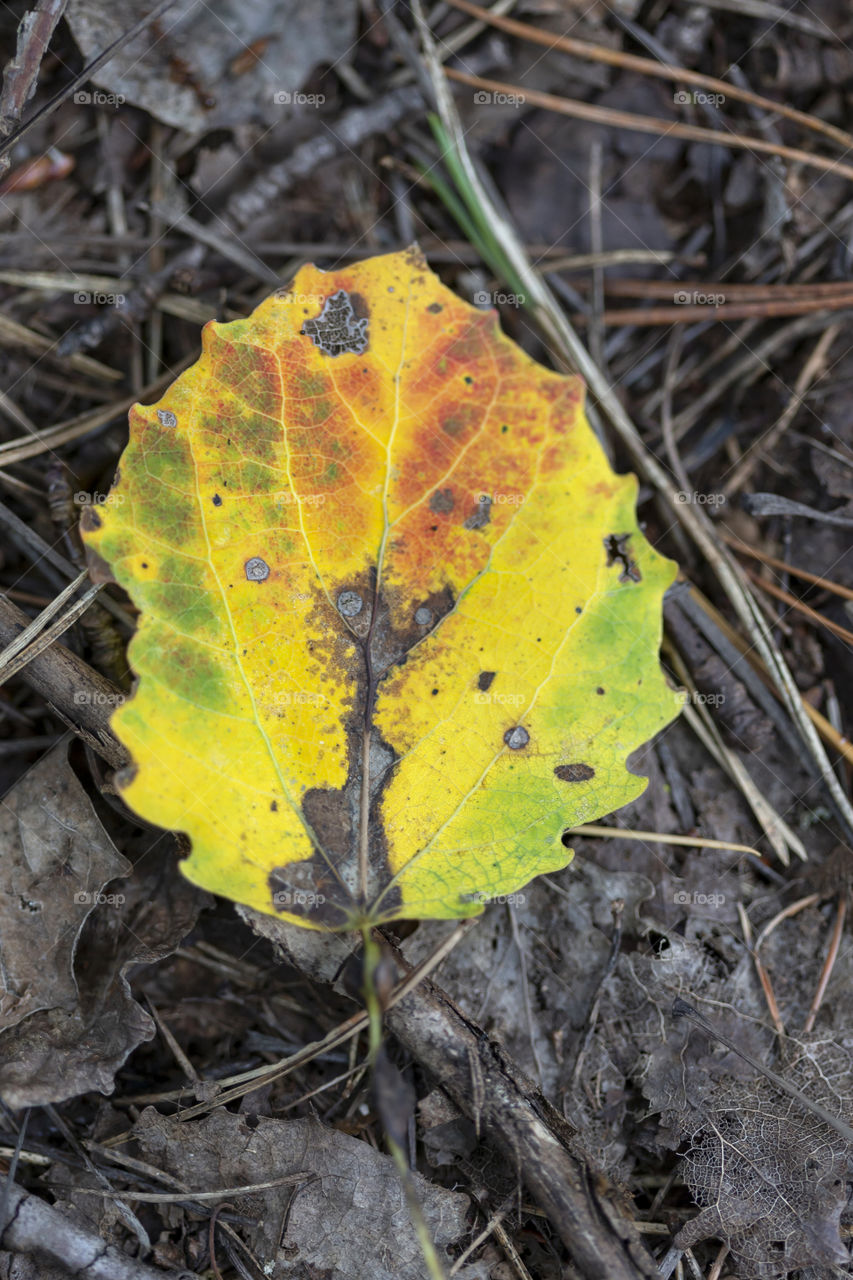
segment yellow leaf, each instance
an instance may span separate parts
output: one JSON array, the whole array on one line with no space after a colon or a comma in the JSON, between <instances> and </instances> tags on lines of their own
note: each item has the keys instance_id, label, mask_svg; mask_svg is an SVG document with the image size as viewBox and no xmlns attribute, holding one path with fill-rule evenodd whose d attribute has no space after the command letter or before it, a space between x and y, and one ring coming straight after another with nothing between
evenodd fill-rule
<instances>
[{"instance_id":1,"label":"yellow leaf","mask_svg":"<svg viewBox=\"0 0 853 1280\"><path fill-rule=\"evenodd\" d=\"M541 368L500 332L495 313L476 310L449 292L413 249L325 273L309 265L244 321L205 326L202 357L154 406L135 407L120 477L107 500L83 519L86 542L140 608L140 625L128 652L139 686L111 721L135 764L120 786L128 806L152 822L188 833L193 851L183 866L191 881L252 907L316 928L344 928L401 917L459 917L570 861L561 832L610 812L641 794L646 780L627 771L625 757L677 714L679 699L666 685L658 664L662 598L675 567L654 552L636 527L636 479L613 474L582 412L582 383Z\"/></svg>"}]
</instances>

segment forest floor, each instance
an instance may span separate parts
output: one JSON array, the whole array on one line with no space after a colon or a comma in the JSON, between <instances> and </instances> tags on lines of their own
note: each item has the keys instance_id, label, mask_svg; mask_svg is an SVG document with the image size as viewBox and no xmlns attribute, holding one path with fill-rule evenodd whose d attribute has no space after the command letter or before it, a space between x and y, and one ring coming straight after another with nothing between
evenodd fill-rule
<instances>
[{"instance_id":1,"label":"forest floor","mask_svg":"<svg viewBox=\"0 0 853 1280\"><path fill-rule=\"evenodd\" d=\"M12 1180L53 1215L0 1236L0 1278L50 1280L79 1275L418 1280L428 1274L374 1100L358 1008L337 972L349 947L332 939L325 953L188 884L177 870L184 838L140 823L116 795L109 689L130 690L125 650L136 612L116 586L56 636L9 651L22 623L54 605L63 616L89 590L77 521L106 495L128 436L128 407L153 402L198 356L203 323L242 317L308 261L328 269L418 243L430 265L462 299L498 309L503 330L541 364L585 373L594 423L616 470L640 472L639 518L647 539L681 568L665 603L664 669L687 694L685 712L630 762L650 783L641 798L570 841L576 857L463 928L432 920L391 930L400 975L445 948L424 1001L448 995L462 1013L447 1043L474 1027L492 1058L443 1080L405 1002L387 1031L386 1055L417 1101L403 1134L424 1219L447 1273L468 1280L587 1280L676 1275L711 1280L824 1280L853 1273L849 1119L853 1122L853 959L848 914L853 872L853 553L853 135L853 14L846 1L500 0L486 22L462 0L431 6L425 20L460 122L453 147L435 124L437 71L411 6L370 0L244 0L243 5L43 0L17 36L26 5L2 6L0 136L10 140L0 183L0 682L0 1161L10 1170L0 1220L18 1203ZM563 1216L543 1201L531 1135L542 1116L583 1184ZM550 301L538 311L506 265L513 233ZM496 1086L516 1072L529 1131L513 1138ZM71 1251L72 1224L115 1247L99 1272ZM81 660L68 676L60 646ZM466 181L462 153L483 186Z\"/></svg>"}]
</instances>

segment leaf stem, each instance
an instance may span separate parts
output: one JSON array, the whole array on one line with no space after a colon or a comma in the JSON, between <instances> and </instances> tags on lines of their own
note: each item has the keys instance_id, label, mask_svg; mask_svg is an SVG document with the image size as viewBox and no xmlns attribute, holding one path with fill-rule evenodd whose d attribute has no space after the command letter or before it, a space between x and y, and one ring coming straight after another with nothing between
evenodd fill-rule
<instances>
[{"instance_id":1,"label":"leaf stem","mask_svg":"<svg viewBox=\"0 0 853 1280\"><path fill-rule=\"evenodd\" d=\"M376 1087L375 1067L383 1042L382 1007L376 981L378 968L381 958L381 949L369 924L361 926L363 946L363 993L368 1019L368 1064ZM446 1272L439 1258L416 1191L404 1151L386 1129L386 1142L397 1169L411 1218L426 1265L430 1280L447 1280Z\"/></svg>"}]
</instances>

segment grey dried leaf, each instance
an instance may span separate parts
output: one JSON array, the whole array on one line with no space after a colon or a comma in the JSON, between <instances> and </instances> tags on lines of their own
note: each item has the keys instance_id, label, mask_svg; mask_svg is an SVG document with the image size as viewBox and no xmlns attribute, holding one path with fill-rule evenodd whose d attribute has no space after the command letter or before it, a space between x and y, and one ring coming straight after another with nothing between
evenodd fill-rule
<instances>
[{"instance_id":1,"label":"grey dried leaf","mask_svg":"<svg viewBox=\"0 0 853 1280\"><path fill-rule=\"evenodd\" d=\"M85 792L67 762L67 745L60 744L35 764L4 798L0 812L0 838L4 852L2 878L0 882L0 971L3 983L0 998L0 1030L8 1029L40 1010L57 1009L73 1012L80 997L74 973L74 956L83 925L111 880L129 875L131 864L119 853L103 828Z\"/></svg>"},{"instance_id":2,"label":"grey dried leaf","mask_svg":"<svg viewBox=\"0 0 853 1280\"><path fill-rule=\"evenodd\" d=\"M0 807L0 846L4 849L0 885L0 1092L13 1108L59 1101L93 1090L112 1092L115 1073L137 1045L154 1034L154 1023L133 999L124 975L129 966L168 955L193 925L205 897L186 883L167 847L147 864L147 873L128 877L133 865L117 851L67 760L67 745L61 744L40 760L8 793Z\"/></svg>"},{"instance_id":3,"label":"grey dried leaf","mask_svg":"<svg viewBox=\"0 0 853 1280\"><path fill-rule=\"evenodd\" d=\"M710 1236L730 1244L733 1265L742 1280L774 1280L806 1266L831 1268L851 1261L838 1229L847 1201L848 1145L838 1133L761 1077L749 1082L734 1081L718 1090L705 1091L701 1101L687 1094L679 1121L691 1144L684 1158L684 1177L702 1211L679 1231L674 1240L679 1248L689 1248ZM829 1041L815 1041L802 1047L797 1061L785 1068L784 1075L808 1096L839 1115L849 1115L853 1106L849 1054Z\"/></svg>"},{"instance_id":4,"label":"grey dried leaf","mask_svg":"<svg viewBox=\"0 0 853 1280\"><path fill-rule=\"evenodd\" d=\"M93 82L108 93L84 95L82 99L113 108L126 101L145 109L162 122L187 131L203 133L249 121L262 121L268 125L318 104L313 101L301 102L300 90L314 67L344 57L355 36L355 7L346 0L316 0L309 6L298 0L246 0L220 8L178 0L160 21L127 43L94 75ZM119 7L111 0L70 0L65 16L84 57L93 57L147 13L151 6L144 0L127 0Z\"/></svg>"},{"instance_id":5,"label":"grey dried leaf","mask_svg":"<svg viewBox=\"0 0 853 1280\"><path fill-rule=\"evenodd\" d=\"M270 1280L321 1274L325 1280L423 1280L424 1263L393 1160L366 1143L310 1119L281 1120L230 1113L221 1109L190 1125L147 1108L134 1129L145 1158L200 1190L252 1185L303 1170L306 1174L304 1183L274 1187L227 1198L256 1225L247 1229L248 1241ZM467 1235L468 1196L443 1189L414 1174L414 1182L430 1233L439 1251ZM464 1280L472 1280L475 1273L466 1268L460 1274Z\"/></svg>"}]
</instances>

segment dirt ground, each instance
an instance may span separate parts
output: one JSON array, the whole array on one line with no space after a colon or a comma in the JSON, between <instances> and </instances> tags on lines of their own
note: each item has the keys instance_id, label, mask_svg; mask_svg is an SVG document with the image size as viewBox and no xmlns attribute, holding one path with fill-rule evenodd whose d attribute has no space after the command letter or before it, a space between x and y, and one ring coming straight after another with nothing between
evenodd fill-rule
<instances>
[{"instance_id":1,"label":"dirt ground","mask_svg":"<svg viewBox=\"0 0 853 1280\"><path fill-rule=\"evenodd\" d=\"M853 873L853 554L853 187L853 12L844 0L500 0L487 15L462 0L421 8L387 0L196 2L48 0L0 8L0 359L0 1164L0 1275L11 1280L204 1276L222 1280L414 1280L443 1273L469 1280L827 1279L852 1274L853 954L847 917ZM16 640L24 625L57 602L49 626L90 590L77 523L106 497L128 436L128 408L153 402L198 355L203 324L243 316L307 262L330 269L413 244L460 298L498 311L503 330L542 365L586 376L592 421L617 472L638 472L640 528L681 570L665 601L664 671L686 694L685 712L630 761L650 782L641 798L570 840L575 860L487 909L474 925L422 920L388 928L392 985L420 965L434 969L388 1013L382 1063L371 1073L349 940L312 936L192 887L177 870L187 839L139 821L121 801L112 774L123 759L106 720L133 680L125 654L137 612L117 585L100 592L59 629ZM430 1271L385 1133L393 1125L440 1271Z\"/></svg>"}]
</instances>

